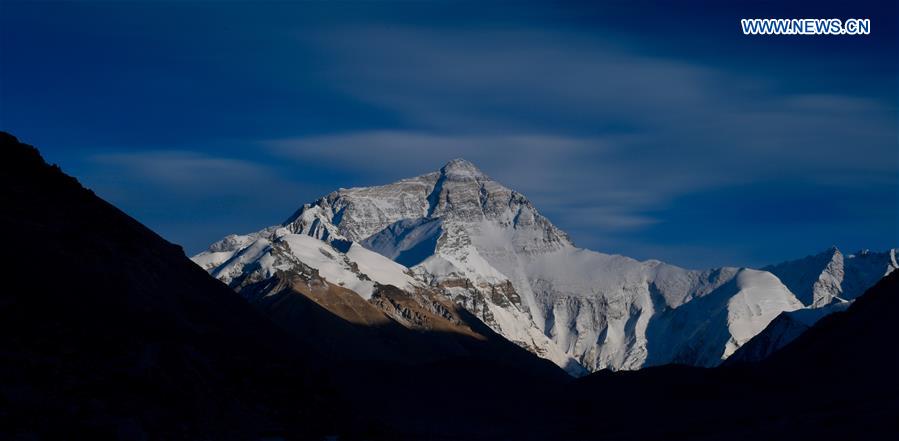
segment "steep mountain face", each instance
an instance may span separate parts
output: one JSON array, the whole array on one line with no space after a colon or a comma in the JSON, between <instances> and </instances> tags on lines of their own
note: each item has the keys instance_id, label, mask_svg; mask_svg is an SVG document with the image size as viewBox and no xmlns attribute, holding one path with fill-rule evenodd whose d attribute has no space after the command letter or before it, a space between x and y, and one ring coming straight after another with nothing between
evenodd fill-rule
<instances>
[{"instance_id":1,"label":"steep mountain face","mask_svg":"<svg viewBox=\"0 0 899 441\"><path fill-rule=\"evenodd\" d=\"M867 289L897 268L896 249L891 249L885 252L874 252L863 250L851 255L844 255L835 246L822 253L762 268L776 275L797 297L805 305L811 307L821 307L840 300L852 300L859 296Z\"/></svg>"},{"instance_id":2,"label":"steep mountain face","mask_svg":"<svg viewBox=\"0 0 899 441\"><path fill-rule=\"evenodd\" d=\"M438 171L383 186L339 190L301 208L284 223L244 236L231 235L192 259L228 284L260 269L266 276L300 263L317 269L328 282L351 289L369 300L376 285L391 285L411 293L427 288L465 308L502 336L576 374L602 369L636 369L646 365L676 362L713 366L766 326L778 313L803 307L790 291L770 274L746 269L728 268L694 272L656 261L640 262L623 256L609 255L578 248L522 195L503 186L465 160L453 160Z\"/></svg>"}]
</instances>

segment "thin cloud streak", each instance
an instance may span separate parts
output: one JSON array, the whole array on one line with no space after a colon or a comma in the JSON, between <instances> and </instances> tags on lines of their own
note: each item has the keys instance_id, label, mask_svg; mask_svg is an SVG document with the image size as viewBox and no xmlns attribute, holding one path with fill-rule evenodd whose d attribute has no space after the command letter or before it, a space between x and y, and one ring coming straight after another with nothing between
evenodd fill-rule
<instances>
[{"instance_id":1,"label":"thin cloud streak","mask_svg":"<svg viewBox=\"0 0 899 441\"><path fill-rule=\"evenodd\" d=\"M228 158L215 157L191 151L142 151L136 152L105 153L92 156L89 161L101 167L115 167L123 171L134 180L142 181L184 195L208 196L218 193L242 193L248 191L256 191L253 184L263 181L273 181L275 173L271 169L255 162Z\"/></svg>"}]
</instances>

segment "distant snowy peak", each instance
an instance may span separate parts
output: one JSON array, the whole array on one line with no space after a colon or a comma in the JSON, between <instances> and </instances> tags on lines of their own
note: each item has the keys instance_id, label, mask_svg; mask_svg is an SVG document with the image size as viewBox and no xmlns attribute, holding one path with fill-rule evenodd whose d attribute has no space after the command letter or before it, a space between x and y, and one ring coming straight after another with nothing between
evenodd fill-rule
<instances>
[{"instance_id":1,"label":"distant snowy peak","mask_svg":"<svg viewBox=\"0 0 899 441\"><path fill-rule=\"evenodd\" d=\"M398 235L426 220L438 219L443 223L458 223L473 225L486 221L519 234L513 234L512 240L522 249L541 249L571 246L569 238L538 212L527 198L493 180L468 161L455 158L438 171L380 186L341 189L299 209L284 225L294 233L310 235L325 241L342 240L361 242L390 227Z\"/></svg>"},{"instance_id":2,"label":"distant snowy peak","mask_svg":"<svg viewBox=\"0 0 899 441\"><path fill-rule=\"evenodd\" d=\"M488 176L472 163L462 158L457 158L450 161L441 168L440 172L445 176L452 179L463 180L469 179L472 180L489 180Z\"/></svg>"},{"instance_id":3,"label":"distant snowy peak","mask_svg":"<svg viewBox=\"0 0 899 441\"><path fill-rule=\"evenodd\" d=\"M826 251L800 259L785 262L763 268L779 277L804 305L812 307L821 307L839 300L850 300L859 296L868 288L897 268L896 249L891 249L885 252L873 252L866 250L846 256L834 246Z\"/></svg>"},{"instance_id":4,"label":"distant snowy peak","mask_svg":"<svg viewBox=\"0 0 899 441\"><path fill-rule=\"evenodd\" d=\"M416 283L441 293L468 310L506 338L564 367L573 374L585 373L577 361L556 346L530 318L534 302L523 303L511 279L495 265L513 260L519 255L531 255L573 247L565 234L541 215L526 198L493 180L468 161L458 159L449 162L438 171L380 186L341 189L298 209L285 223L243 236L230 236L212 245L209 250L194 257L195 261L216 277L230 284L249 273L257 277L266 277L291 265L301 269L300 263L316 269L330 282L358 291L366 299L375 290L370 281L378 281L378 274L366 272L361 264L356 265L361 275L355 275L352 251L362 249L404 269L403 274L413 274ZM336 257L322 263L319 252L304 253L296 247L280 248L276 244L297 242L292 236L304 236L318 241L306 245ZM410 283L396 285L404 290Z\"/></svg>"},{"instance_id":5,"label":"distant snowy peak","mask_svg":"<svg viewBox=\"0 0 899 441\"><path fill-rule=\"evenodd\" d=\"M739 348L729 359L731 363L761 361L794 340L822 318L833 313L846 310L852 302L882 278L897 269L896 248L883 252L864 250L846 256L834 246L822 253L764 268L776 275L804 302L804 307L794 311L786 311L777 316L768 326Z\"/></svg>"},{"instance_id":6,"label":"distant snowy peak","mask_svg":"<svg viewBox=\"0 0 899 441\"><path fill-rule=\"evenodd\" d=\"M270 277L282 271L301 275L315 272L330 283L353 290L364 299L371 299L381 286L392 285L414 296L426 293L454 302L510 341L558 364L574 375L602 369L632 369L673 362L707 366L719 364L767 326L778 314L808 305L822 306L840 298L854 298L895 267L895 253L859 253L845 257L837 250L770 267L770 272L736 268L720 268L701 271L688 270L654 260L642 262L623 256L605 254L575 247L566 234L541 215L525 196L498 183L469 162L455 158L437 171L380 186L340 189L301 207L285 222L250 234L227 236L193 259L216 277L233 286Z\"/></svg>"}]
</instances>

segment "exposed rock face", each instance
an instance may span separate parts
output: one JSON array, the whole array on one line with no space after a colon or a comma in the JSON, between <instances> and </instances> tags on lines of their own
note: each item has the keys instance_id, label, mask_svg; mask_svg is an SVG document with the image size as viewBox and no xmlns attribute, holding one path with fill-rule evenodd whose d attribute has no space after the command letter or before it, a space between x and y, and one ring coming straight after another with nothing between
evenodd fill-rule
<instances>
[{"instance_id":1,"label":"exposed rock face","mask_svg":"<svg viewBox=\"0 0 899 441\"><path fill-rule=\"evenodd\" d=\"M496 182L465 160L453 160L436 172L382 186L341 189L299 209L286 223L244 236L229 236L193 259L225 282L253 267L287 269L281 262L295 260L309 264L311 256L290 245L294 257L279 256L270 244L305 236L320 240L322 245L306 241L306 247L324 248L348 269L364 249L389 263L367 256L357 264L361 276L323 275L330 282L358 291L365 298L371 297L372 288L358 281L361 277L414 294L426 288L463 307L504 337L576 374L603 369L636 369L644 366L676 362L713 367L764 328L779 313L804 306L777 278L766 272L729 268L695 272L656 261L641 262L622 256L604 254L575 247L566 234L541 215L526 197ZM836 262L829 278L824 278L818 291L826 292L837 281ZM382 275L382 268L411 278ZM312 267L332 267L317 261Z\"/></svg>"},{"instance_id":2,"label":"exposed rock face","mask_svg":"<svg viewBox=\"0 0 899 441\"><path fill-rule=\"evenodd\" d=\"M811 307L821 307L842 300L851 300L856 298L882 278L898 268L896 260L896 249L878 253L865 250L845 257L835 246L825 252L800 259L769 266L762 269L772 272L784 282L804 305Z\"/></svg>"}]
</instances>

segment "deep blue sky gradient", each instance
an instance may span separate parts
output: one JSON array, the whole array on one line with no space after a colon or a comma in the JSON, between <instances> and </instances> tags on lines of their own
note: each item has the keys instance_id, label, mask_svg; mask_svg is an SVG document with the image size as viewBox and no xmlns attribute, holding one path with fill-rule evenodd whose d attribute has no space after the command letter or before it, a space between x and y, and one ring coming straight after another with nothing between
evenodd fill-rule
<instances>
[{"instance_id":1,"label":"deep blue sky gradient","mask_svg":"<svg viewBox=\"0 0 899 441\"><path fill-rule=\"evenodd\" d=\"M228 233L252 231L281 221L301 205L340 187L380 184L434 170L453 157L467 157L500 181L530 197L537 207L583 247L645 259L655 258L690 267L767 264L816 252L835 244L846 251L899 246L899 82L897 78L897 17L896 2L494 2L113 2L0 2L0 7L0 128L40 148L47 158L144 223L193 254ZM872 36L743 36L739 18L872 18Z\"/></svg>"}]
</instances>

